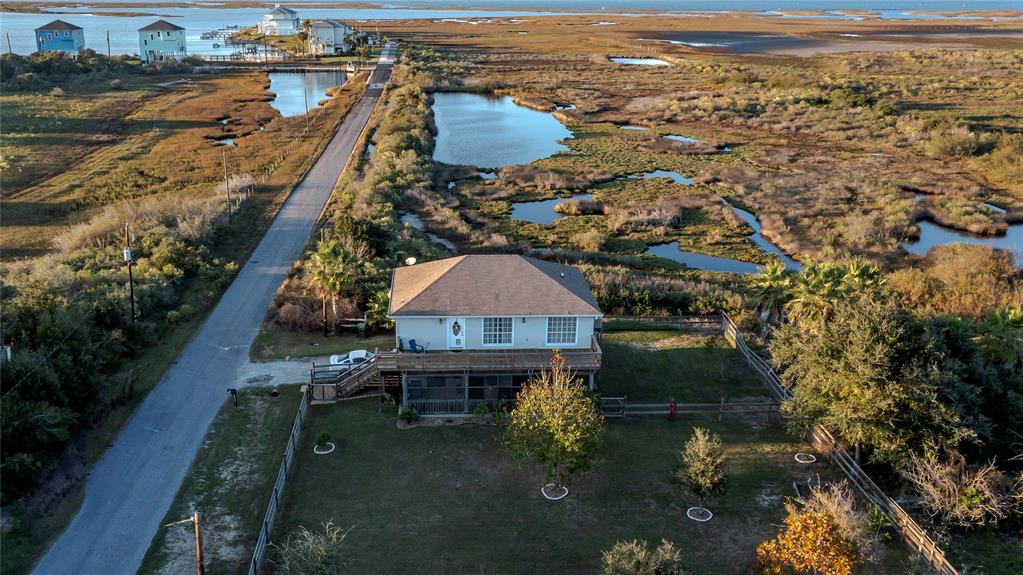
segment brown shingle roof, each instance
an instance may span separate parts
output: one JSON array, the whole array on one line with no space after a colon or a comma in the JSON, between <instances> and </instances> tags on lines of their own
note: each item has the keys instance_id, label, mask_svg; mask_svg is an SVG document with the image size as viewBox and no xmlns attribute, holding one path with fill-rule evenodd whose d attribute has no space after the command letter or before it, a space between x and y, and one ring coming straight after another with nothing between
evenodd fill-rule
<instances>
[{"instance_id":1,"label":"brown shingle roof","mask_svg":"<svg viewBox=\"0 0 1023 575\"><path fill-rule=\"evenodd\" d=\"M82 28L76 25L71 24L65 21L57 19L34 30L36 31L65 31L82 30Z\"/></svg>"},{"instance_id":2,"label":"brown shingle roof","mask_svg":"<svg viewBox=\"0 0 1023 575\"><path fill-rule=\"evenodd\" d=\"M389 316L503 316L602 315L581 272L574 267L517 255L466 255L431 262L396 268L393 273Z\"/></svg>"},{"instance_id":3,"label":"brown shingle roof","mask_svg":"<svg viewBox=\"0 0 1023 575\"><path fill-rule=\"evenodd\" d=\"M151 24L139 29L139 31L146 31L169 30L173 31L180 30L184 30L185 28L161 19Z\"/></svg>"}]
</instances>

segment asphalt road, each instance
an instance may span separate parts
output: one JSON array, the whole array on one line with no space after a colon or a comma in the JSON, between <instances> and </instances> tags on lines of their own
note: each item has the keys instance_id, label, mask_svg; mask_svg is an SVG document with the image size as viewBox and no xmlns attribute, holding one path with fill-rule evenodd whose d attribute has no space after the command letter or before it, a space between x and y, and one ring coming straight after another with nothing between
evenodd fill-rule
<instances>
[{"instance_id":1,"label":"asphalt road","mask_svg":"<svg viewBox=\"0 0 1023 575\"><path fill-rule=\"evenodd\" d=\"M44 575L114 575L135 573L174 498L216 414L228 396L225 389L234 385L248 362L249 349L274 294L301 251L391 73L392 57L384 56L372 76L365 96L353 107L325 151L289 197L258 246L199 331L97 463L86 482L84 503L72 522L37 565L33 573ZM393 45L388 45L384 54L393 55Z\"/></svg>"}]
</instances>

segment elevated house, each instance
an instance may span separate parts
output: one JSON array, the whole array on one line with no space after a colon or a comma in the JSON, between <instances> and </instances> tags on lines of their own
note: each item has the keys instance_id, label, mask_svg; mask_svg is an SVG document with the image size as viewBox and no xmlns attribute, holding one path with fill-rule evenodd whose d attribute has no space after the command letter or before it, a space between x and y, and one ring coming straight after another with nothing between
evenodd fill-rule
<instances>
[{"instance_id":1,"label":"elevated house","mask_svg":"<svg viewBox=\"0 0 1023 575\"><path fill-rule=\"evenodd\" d=\"M38 51L58 51L76 54L85 47L83 28L58 19L35 29L36 46Z\"/></svg>"},{"instance_id":2,"label":"elevated house","mask_svg":"<svg viewBox=\"0 0 1023 575\"><path fill-rule=\"evenodd\" d=\"M403 406L422 415L450 415L471 414L480 403L488 402L493 408L502 401L512 401L523 384L549 366L553 352L559 349L574 374L593 389L603 356L599 343L602 315L580 271L574 267L517 255L466 255L394 269L388 316L395 321L395 349L378 352L373 360L338 377L326 366L312 370L313 400L339 400L364 390L381 389L391 394Z\"/></svg>"},{"instance_id":3,"label":"elevated house","mask_svg":"<svg viewBox=\"0 0 1023 575\"><path fill-rule=\"evenodd\" d=\"M257 25L260 34L267 35L278 36L293 35L302 30L302 25L296 11L285 7L279 4L275 4L273 9L263 16L262 20Z\"/></svg>"},{"instance_id":4,"label":"elevated house","mask_svg":"<svg viewBox=\"0 0 1023 575\"><path fill-rule=\"evenodd\" d=\"M138 30L139 38L139 52L142 62L149 63L170 60L179 60L187 56L185 28L163 20L159 20Z\"/></svg>"},{"instance_id":5,"label":"elevated house","mask_svg":"<svg viewBox=\"0 0 1023 575\"><path fill-rule=\"evenodd\" d=\"M316 55L328 55L351 52L355 47L356 31L344 23L336 20L323 20L312 22L309 26L309 53Z\"/></svg>"}]
</instances>

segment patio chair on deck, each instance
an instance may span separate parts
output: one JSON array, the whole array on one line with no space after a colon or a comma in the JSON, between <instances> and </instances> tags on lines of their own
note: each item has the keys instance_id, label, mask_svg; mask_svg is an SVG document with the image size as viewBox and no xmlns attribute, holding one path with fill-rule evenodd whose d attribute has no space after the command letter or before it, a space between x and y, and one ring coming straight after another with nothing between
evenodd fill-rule
<instances>
[{"instance_id":1,"label":"patio chair on deck","mask_svg":"<svg viewBox=\"0 0 1023 575\"><path fill-rule=\"evenodd\" d=\"M408 342L411 351L417 354L424 353L426 350L426 348L422 346L417 344L415 339L410 339Z\"/></svg>"}]
</instances>

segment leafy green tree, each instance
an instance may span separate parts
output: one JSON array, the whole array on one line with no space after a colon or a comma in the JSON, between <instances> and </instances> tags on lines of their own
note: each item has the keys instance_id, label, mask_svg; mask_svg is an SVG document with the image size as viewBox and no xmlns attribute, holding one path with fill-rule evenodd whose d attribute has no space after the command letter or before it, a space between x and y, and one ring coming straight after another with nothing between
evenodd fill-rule
<instances>
[{"instance_id":1,"label":"leafy green tree","mask_svg":"<svg viewBox=\"0 0 1023 575\"><path fill-rule=\"evenodd\" d=\"M563 486L570 476L589 470L594 465L601 440L603 419L595 400L567 366L563 355L556 351L552 356L550 368L526 384L518 394L503 441L505 448L516 461L532 461L546 468L546 479L557 486Z\"/></svg>"},{"instance_id":2,"label":"leafy green tree","mask_svg":"<svg viewBox=\"0 0 1023 575\"><path fill-rule=\"evenodd\" d=\"M676 479L695 494L701 498L712 495L716 495L724 492L727 475L724 467L725 461L725 453L719 436L699 427L694 427L692 435L684 446L681 455L681 464L676 473Z\"/></svg>"},{"instance_id":3,"label":"leafy green tree","mask_svg":"<svg viewBox=\"0 0 1023 575\"><path fill-rule=\"evenodd\" d=\"M1001 363L1007 366L1018 368L1023 365L1023 306L1015 305L995 310L980 324L980 335L976 338L986 356L990 359Z\"/></svg>"},{"instance_id":4,"label":"leafy green tree","mask_svg":"<svg viewBox=\"0 0 1023 575\"><path fill-rule=\"evenodd\" d=\"M610 549L602 553L602 575L686 575L682 565L681 552L668 539L662 539L659 545L652 550L646 541L636 540L618 542Z\"/></svg>"},{"instance_id":5,"label":"leafy green tree","mask_svg":"<svg viewBox=\"0 0 1023 575\"><path fill-rule=\"evenodd\" d=\"M960 442L976 434L961 421L960 414L940 400L948 379L955 376L946 370L940 359L929 352L913 331L915 325L912 316L888 298L865 294L854 300L839 301L828 316L810 315L802 324L783 324L769 346L775 366L783 369L782 377L794 394L782 407L795 431L813 424L822 424L843 440L855 446L858 459L861 446L871 446L877 459L894 460L910 452L933 452L940 448L954 449Z\"/></svg>"},{"instance_id":6,"label":"leafy green tree","mask_svg":"<svg viewBox=\"0 0 1023 575\"><path fill-rule=\"evenodd\" d=\"M768 324L782 321L784 307L790 296L790 291L793 283L792 274L787 271L784 264L779 260L774 260L760 268L760 274L753 278L753 290L757 297L757 311L762 314Z\"/></svg>"}]
</instances>

